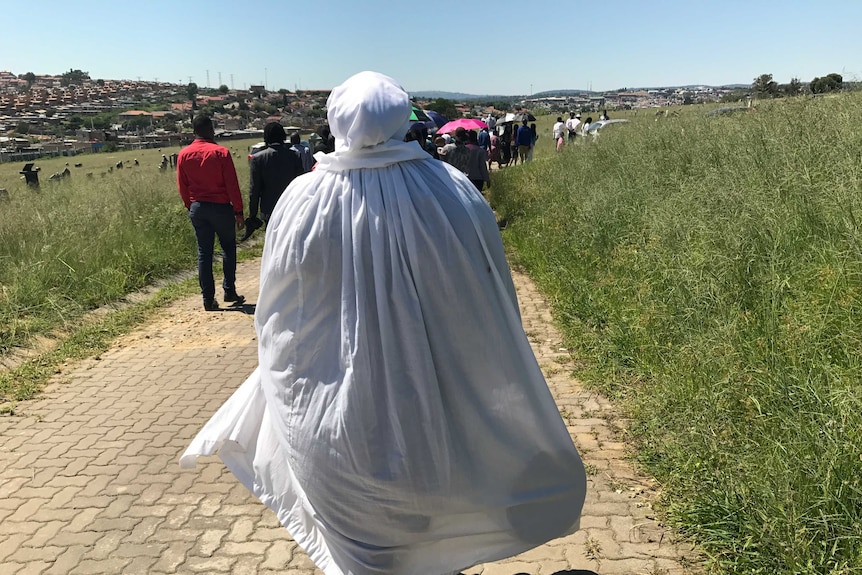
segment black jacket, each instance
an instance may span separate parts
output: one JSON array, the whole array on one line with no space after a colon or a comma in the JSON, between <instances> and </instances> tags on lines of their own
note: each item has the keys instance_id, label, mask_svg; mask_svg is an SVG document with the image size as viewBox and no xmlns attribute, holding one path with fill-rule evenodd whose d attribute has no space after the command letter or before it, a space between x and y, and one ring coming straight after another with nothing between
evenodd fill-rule
<instances>
[{"instance_id":1,"label":"black jacket","mask_svg":"<svg viewBox=\"0 0 862 575\"><path fill-rule=\"evenodd\" d=\"M252 155L250 162L250 198L249 213L250 217L256 217L259 209L264 219L268 219L282 193L294 178L304 172L302 166L300 158L287 144L272 144L263 150Z\"/></svg>"}]
</instances>

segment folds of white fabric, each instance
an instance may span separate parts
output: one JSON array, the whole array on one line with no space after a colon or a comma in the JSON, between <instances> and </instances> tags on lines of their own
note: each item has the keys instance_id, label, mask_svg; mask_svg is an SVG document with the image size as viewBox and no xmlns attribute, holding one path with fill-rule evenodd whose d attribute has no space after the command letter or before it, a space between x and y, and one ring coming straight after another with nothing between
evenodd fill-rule
<instances>
[{"instance_id":1,"label":"folds of white fabric","mask_svg":"<svg viewBox=\"0 0 862 575\"><path fill-rule=\"evenodd\" d=\"M259 367L203 428L180 460L184 466L193 465L195 456L218 453L236 476L275 512L293 537L327 575L423 575L453 573L475 564L513 555L577 529L586 489L585 472L521 326L516 296L493 212L467 178L444 163L432 160L416 145L389 140L384 146L332 153L314 172L297 178L281 197L267 228L255 324L259 339Z\"/></svg>"}]
</instances>

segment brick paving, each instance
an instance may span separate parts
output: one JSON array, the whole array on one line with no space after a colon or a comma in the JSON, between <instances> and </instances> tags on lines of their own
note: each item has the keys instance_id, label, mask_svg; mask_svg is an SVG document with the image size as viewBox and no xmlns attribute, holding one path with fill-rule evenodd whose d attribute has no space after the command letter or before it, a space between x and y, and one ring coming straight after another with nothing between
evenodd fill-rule
<instances>
[{"instance_id":1,"label":"brick paving","mask_svg":"<svg viewBox=\"0 0 862 575\"><path fill-rule=\"evenodd\" d=\"M151 322L115 344L108 352L64 369L38 399L18 405L20 416L0 417L0 575L173 574L320 574L268 510L245 490L217 458L200 459L195 470L179 470L178 457L202 425L256 365L256 344L252 315L238 311L203 313L198 296L178 301ZM657 521L649 505L655 486L627 463L611 405L601 397L585 391L572 376L572 364L541 295L526 276L516 273L524 327L588 470L588 494L579 532L507 560L468 569L467 575L550 574L591 570L601 574L676 575L695 571L691 549L678 544ZM259 261L240 263L237 283L250 302L256 301Z\"/></svg>"}]
</instances>

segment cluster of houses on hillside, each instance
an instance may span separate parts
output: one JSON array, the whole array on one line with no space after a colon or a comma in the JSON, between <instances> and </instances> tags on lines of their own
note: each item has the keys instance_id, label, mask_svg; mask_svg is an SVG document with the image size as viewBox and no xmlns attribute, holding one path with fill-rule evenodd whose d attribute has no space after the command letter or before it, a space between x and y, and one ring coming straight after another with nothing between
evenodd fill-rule
<instances>
[{"instance_id":1,"label":"cluster of houses on hillside","mask_svg":"<svg viewBox=\"0 0 862 575\"><path fill-rule=\"evenodd\" d=\"M263 85L254 85L242 90L202 90L191 99L188 85L172 82L91 79L83 72L71 82L68 75L17 75L8 71L0 71L0 161L50 154L72 155L84 151L99 151L108 140L118 148L162 147L190 139L190 120L195 110L204 108L210 112L221 135L243 137L259 133L267 122L275 121L307 131L313 131L325 122L325 106L329 91L268 91ZM727 90L703 87L609 92L601 94L588 92L546 97L512 99L513 108L545 109L551 113L608 109L663 107L718 100ZM478 102L460 102L454 106L462 116L482 117L506 112ZM111 125L94 125L94 119L107 114L112 120ZM420 100L415 103L420 107L428 103Z\"/></svg>"},{"instance_id":2,"label":"cluster of houses on hillside","mask_svg":"<svg viewBox=\"0 0 862 575\"><path fill-rule=\"evenodd\" d=\"M722 87L699 86L695 87L625 90L597 93L587 92L562 96L531 97L522 101L522 106L532 109L544 108L553 113L572 111L596 111L604 109L628 109L661 108L719 101L736 88Z\"/></svg>"}]
</instances>

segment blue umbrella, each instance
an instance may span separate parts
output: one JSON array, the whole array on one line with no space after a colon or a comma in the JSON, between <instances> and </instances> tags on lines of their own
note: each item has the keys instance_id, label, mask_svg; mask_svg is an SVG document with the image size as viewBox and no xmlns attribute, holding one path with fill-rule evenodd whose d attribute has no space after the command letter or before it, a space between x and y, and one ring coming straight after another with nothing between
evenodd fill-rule
<instances>
[{"instance_id":1,"label":"blue umbrella","mask_svg":"<svg viewBox=\"0 0 862 575\"><path fill-rule=\"evenodd\" d=\"M432 110L426 110L425 112L426 114L434 124L433 128L439 128L448 123L448 119L436 112Z\"/></svg>"}]
</instances>

